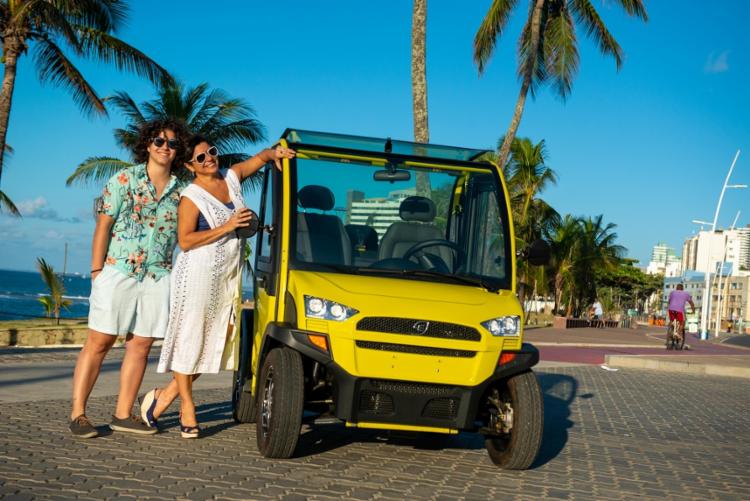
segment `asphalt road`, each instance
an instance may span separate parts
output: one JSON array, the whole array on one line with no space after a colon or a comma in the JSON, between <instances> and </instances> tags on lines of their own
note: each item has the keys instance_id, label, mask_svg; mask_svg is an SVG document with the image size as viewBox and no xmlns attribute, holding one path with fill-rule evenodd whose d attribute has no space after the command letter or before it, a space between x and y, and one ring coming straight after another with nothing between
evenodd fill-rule
<instances>
[{"instance_id":1,"label":"asphalt road","mask_svg":"<svg viewBox=\"0 0 750 501\"><path fill-rule=\"evenodd\" d=\"M490 462L478 435L464 434L439 440L429 436L353 430L336 425L304 430L294 459L281 461L264 459L256 450L254 425L236 425L232 420L225 379L215 381L224 387L196 391L200 422L206 427L205 439L184 440L178 435L176 411L164 416L162 433L147 438L112 432L92 440L74 440L66 431L67 393L51 398L36 392L39 384L57 387L61 375L45 368L73 363L67 354L0 355L0 389L32 394L0 405L0 497L24 498L253 499L575 499L750 499L750 415L747 411L750 388L743 380L632 370L607 371L595 366L545 366L536 372L544 392L545 423L542 449L531 470L520 472L500 471ZM94 396L88 412L93 421L104 425L113 405L113 396ZM7 370L26 365L23 378L34 379L30 366L37 366L38 381L31 383L7 377Z\"/></svg>"},{"instance_id":2,"label":"asphalt road","mask_svg":"<svg viewBox=\"0 0 750 501\"><path fill-rule=\"evenodd\" d=\"M742 334L740 335L734 336L723 341L722 344L745 347L750 349L750 335L746 334Z\"/></svg>"}]
</instances>

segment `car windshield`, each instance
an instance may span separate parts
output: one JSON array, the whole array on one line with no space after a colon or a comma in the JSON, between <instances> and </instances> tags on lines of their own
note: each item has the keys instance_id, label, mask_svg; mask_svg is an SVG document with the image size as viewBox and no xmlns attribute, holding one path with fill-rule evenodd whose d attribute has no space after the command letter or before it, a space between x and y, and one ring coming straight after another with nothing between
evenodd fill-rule
<instances>
[{"instance_id":1,"label":"car windshield","mask_svg":"<svg viewBox=\"0 0 750 501\"><path fill-rule=\"evenodd\" d=\"M505 202L499 199L503 192L493 166L473 163L462 165L433 165L421 159L417 161L399 160L397 164L376 158L361 158L300 152L294 162L297 216L292 227L293 268L398 277L480 286L492 290L510 289L510 248Z\"/></svg>"}]
</instances>

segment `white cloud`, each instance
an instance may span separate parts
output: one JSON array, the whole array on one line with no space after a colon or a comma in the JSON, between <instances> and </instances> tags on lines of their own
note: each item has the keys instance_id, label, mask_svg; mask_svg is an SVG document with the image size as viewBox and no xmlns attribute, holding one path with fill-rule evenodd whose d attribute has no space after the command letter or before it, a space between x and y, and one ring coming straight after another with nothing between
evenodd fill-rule
<instances>
[{"instance_id":1,"label":"white cloud","mask_svg":"<svg viewBox=\"0 0 750 501\"><path fill-rule=\"evenodd\" d=\"M44 233L44 238L50 240L60 240L64 238L65 238L65 236L59 232L55 230L49 230Z\"/></svg>"},{"instance_id":2,"label":"white cloud","mask_svg":"<svg viewBox=\"0 0 750 501\"><path fill-rule=\"evenodd\" d=\"M709 74L722 73L729 71L729 67L728 58L729 51L727 50L720 53L711 52L708 57L705 64L704 68L704 72Z\"/></svg>"},{"instance_id":3,"label":"white cloud","mask_svg":"<svg viewBox=\"0 0 750 501\"><path fill-rule=\"evenodd\" d=\"M23 217L40 219L61 222L78 223L82 220L78 217L74 217L66 218L59 215L56 210L47 206L47 202L45 198L41 196L35 199L23 201L17 204L17 208L18 208Z\"/></svg>"}]
</instances>

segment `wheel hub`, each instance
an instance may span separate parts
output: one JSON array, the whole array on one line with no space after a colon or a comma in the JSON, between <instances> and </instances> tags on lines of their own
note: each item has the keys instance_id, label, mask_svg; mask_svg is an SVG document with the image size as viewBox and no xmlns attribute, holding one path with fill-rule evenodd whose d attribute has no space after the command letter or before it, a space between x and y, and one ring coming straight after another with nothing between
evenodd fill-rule
<instances>
[{"instance_id":1,"label":"wheel hub","mask_svg":"<svg viewBox=\"0 0 750 501\"><path fill-rule=\"evenodd\" d=\"M270 369L265 379L260 412L261 416L261 429L264 437L268 437L273 406L273 392L274 386L273 373L273 369Z\"/></svg>"},{"instance_id":2,"label":"wheel hub","mask_svg":"<svg viewBox=\"0 0 750 501\"><path fill-rule=\"evenodd\" d=\"M496 388L488 398L488 401L490 405L490 428L499 433L505 434L510 433L513 427L513 416L514 412L511 403L503 400Z\"/></svg>"}]
</instances>

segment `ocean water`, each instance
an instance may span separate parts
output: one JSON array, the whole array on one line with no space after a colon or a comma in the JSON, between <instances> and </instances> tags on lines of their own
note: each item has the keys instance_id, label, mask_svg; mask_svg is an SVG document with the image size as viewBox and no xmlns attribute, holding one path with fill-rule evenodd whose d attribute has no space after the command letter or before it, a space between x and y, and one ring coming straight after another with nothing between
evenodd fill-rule
<instances>
[{"instance_id":1,"label":"ocean water","mask_svg":"<svg viewBox=\"0 0 750 501\"><path fill-rule=\"evenodd\" d=\"M0 320L4 320L45 317L45 308L39 301L40 297L48 294L48 290L41 278L39 273L18 271L0 270ZM61 318L78 318L87 316L89 307L88 300L91 284L90 279L72 275L64 276L63 282L66 290L65 297L73 303L66 309L61 310Z\"/></svg>"},{"instance_id":2,"label":"ocean water","mask_svg":"<svg viewBox=\"0 0 750 501\"><path fill-rule=\"evenodd\" d=\"M45 317L45 309L39 301L40 297L48 294L48 289L37 272L32 272L0 270L0 320L24 319L41 317ZM66 291L65 298L73 302L68 308L61 311L61 318L79 318L88 316L89 305L88 300L91 288L90 278L73 275L67 275L63 280ZM243 289L243 298L252 298L252 290ZM251 281L246 275L243 279L243 283L249 285Z\"/></svg>"}]
</instances>

